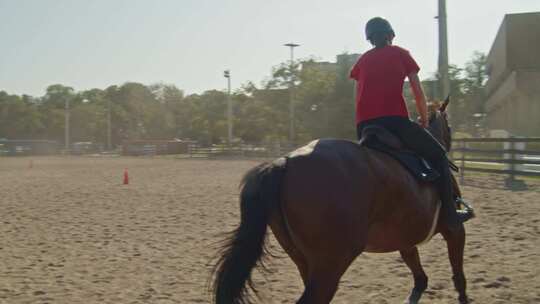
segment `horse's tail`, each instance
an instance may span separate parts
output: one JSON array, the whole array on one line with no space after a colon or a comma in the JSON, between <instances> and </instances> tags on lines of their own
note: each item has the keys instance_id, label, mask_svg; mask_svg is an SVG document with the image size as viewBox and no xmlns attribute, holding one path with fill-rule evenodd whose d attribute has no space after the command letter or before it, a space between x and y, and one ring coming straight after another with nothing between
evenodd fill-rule
<instances>
[{"instance_id":1,"label":"horse's tail","mask_svg":"<svg viewBox=\"0 0 540 304\"><path fill-rule=\"evenodd\" d=\"M219 259L214 270L215 277L212 286L215 304L239 304L250 303L248 292L246 284L256 293L251 277L252 270L263 257L266 252L265 246L267 227L272 210L279 205L281 183L286 167L286 158L281 158L273 162L261 164L249 171L244 177L241 184L240 203L241 218L239 227L230 234L221 250Z\"/></svg>"}]
</instances>

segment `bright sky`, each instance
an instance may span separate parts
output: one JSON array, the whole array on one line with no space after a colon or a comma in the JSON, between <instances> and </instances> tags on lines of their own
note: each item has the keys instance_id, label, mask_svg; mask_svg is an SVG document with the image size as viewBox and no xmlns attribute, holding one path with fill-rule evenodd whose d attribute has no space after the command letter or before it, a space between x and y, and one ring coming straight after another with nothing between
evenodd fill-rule
<instances>
[{"instance_id":1,"label":"bright sky","mask_svg":"<svg viewBox=\"0 0 540 304\"><path fill-rule=\"evenodd\" d=\"M71 86L78 90L101 88L134 80L147 84L159 82L172 83L189 93L198 93L208 89L222 89L227 85L221 71L231 69L233 89L250 80L258 84L270 74L271 67L289 59L289 51L283 44L291 41L302 45L295 52L295 58L315 57L327 61L333 61L336 54L343 52L363 52L369 48L363 33L365 22L371 17L380 15L390 20L396 31L395 43L410 50L421 66L423 78L432 75L437 66L437 0L246 0L0 0L0 89L11 93L41 96L48 85L58 83ZM449 55L451 64L463 65L475 50L488 52L505 13L540 11L540 0L448 0Z\"/></svg>"}]
</instances>

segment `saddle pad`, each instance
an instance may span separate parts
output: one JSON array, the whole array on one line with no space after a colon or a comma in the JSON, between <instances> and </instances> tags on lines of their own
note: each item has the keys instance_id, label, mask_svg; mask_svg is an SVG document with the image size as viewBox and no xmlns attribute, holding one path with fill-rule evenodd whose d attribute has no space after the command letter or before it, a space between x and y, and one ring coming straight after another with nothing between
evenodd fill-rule
<instances>
[{"instance_id":1,"label":"saddle pad","mask_svg":"<svg viewBox=\"0 0 540 304\"><path fill-rule=\"evenodd\" d=\"M421 181L431 182L437 179L440 175L437 171L430 166L427 161L422 158L414 153L410 151L402 150L396 150L392 149L381 143L376 140L367 140L363 145L367 147L387 154L395 159L400 163L416 178Z\"/></svg>"}]
</instances>

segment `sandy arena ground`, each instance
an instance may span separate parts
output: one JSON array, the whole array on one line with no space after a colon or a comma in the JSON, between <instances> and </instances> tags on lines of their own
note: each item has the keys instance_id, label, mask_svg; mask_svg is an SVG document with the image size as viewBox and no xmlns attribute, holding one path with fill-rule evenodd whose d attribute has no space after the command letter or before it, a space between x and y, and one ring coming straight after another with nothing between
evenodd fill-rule
<instances>
[{"instance_id":1,"label":"sandy arena ground","mask_svg":"<svg viewBox=\"0 0 540 304\"><path fill-rule=\"evenodd\" d=\"M72 157L68 158L33 158L33 168L28 168L30 158L0 158L0 303L209 303L210 297L206 289L210 268L209 261L215 254L212 245L220 239L220 233L233 229L238 222L237 187L241 175L258 161L239 161L184 160L161 158L106 158ZM526 192L513 192L502 189L502 177L469 177L469 186L463 187L465 197L474 202L479 217L467 225L468 235L465 260L469 294L475 303L540 303L540 182L529 183L532 189ZM354 263L343 278L333 303L402 303L412 285L412 277L397 253L361 255ZM444 241L438 236L419 250L430 282L422 303L456 303ZM266 303L294 303L302 291L301 281L292 263L272 239L272 249L280 258L271 258L271 273L265 282L256 277ZM123 168L129 168L130 185L121 185Z\"/></svg>"}]
</instances>

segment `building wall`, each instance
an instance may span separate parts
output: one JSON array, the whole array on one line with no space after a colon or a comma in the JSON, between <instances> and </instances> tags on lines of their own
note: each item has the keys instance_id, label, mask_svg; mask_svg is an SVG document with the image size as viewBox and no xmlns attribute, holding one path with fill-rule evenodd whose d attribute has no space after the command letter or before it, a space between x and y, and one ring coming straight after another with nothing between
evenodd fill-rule
<instances>
[{"instance_id":1,"label":"building wall","mask_svg":"<svg viewBox=\"0 0 540 304\"><path fill-rule=\"evenodd\" d=\"M305 68L311 69L310 68L318 69L322 71L331 72L339 72L339 66L346 66L348 70L353 66L361 55L361 54L354 53L352 54L341 54L336 56L336 62L328 62L312 61L304 62L302 66L303 70Z\"/></svg>"},{"instance_id":2,"label":"building wall","mask_svg":"<svg viewBox=\"0 0 540 304\"><path fill-rule=\"evenodd\" d=\"M342 64L350 66L352 69L352 67L356 62L361 55L362 54L355 53L351 53L353 54L341 54L336 56L336 61L338 64Z\"/></svg>"},{"instance_id":3,"label":"building wall","mask_svg":"<svg viewBox=\"0 0 540 304\"><path fill-rule=\"evenodd\" d=\"M540 12L536 13L528 13L507 15L505 19L507 24L508 35L507 36L507 52L508 68L512 70L523 69L540 69L540 61L539 57L540 47Z\"/></svg>"},{"instance_id":4,"label":"building wall","mask_svg":"<svg viewBox=\"0 0 540 304\"><path fill-rule=\"evenodd\" d=\"M497 82L501 82L500 81L507 69L507 64L506 60L507 56L507 50L506 25L504 21L500 27L491 49L487 57L487 68L489 79L486 85L486 90L489 92L493 90L496 86Z\"/></svg>"},{"instance_id":5,"label":"building wall","mask_svg":"<svg viewBox=\"0 0 540 304\"><path fill-rule=\"evenodd\" d=\"M489 94L492 90L496 89L499 83L504 80L509 72L520 69L540 69L540 62L539 58L540 44L540 12L534 13L512 14L506 15L501 25L487 58L489 79L486 85Z\"/></svg>"},{"instance_id":6,"label":"building wall","mask_svg":"<svg viewBox=\"0 0 540 304\"><path fill-rule=\"evenodd\" d=\"M326 72L337 72L338 67L336 63L328 62L319 62L313 61L311 62L306 62L302 64L302 70L306 69L309 70L311 69Z\"/></svg>"},{"instance_id":7,"label":"building wall","mask_svg":"<svg viewBox=\"0 0 540 304\"><path fill-rule=\"evenodd\" d=\"M518 74L518 82L517 80L518 89L523 91L528 92L534 96L538 96L540 93L540 69L538 70L520 70ZM539 54L539 62L540 60L540 52Z\"/></svg>"},{"instance_id":8,"label":"building wall","mask_svg":"<svg viewBox=\"0 0 540 304\"><path fill-rule=\"evenodd\" d=\"M515 119L518 123L515 130L524 135L540 137L540 69L537 70L523 70L518 73L518 82L517 80L518 89L523 98L523 102L519 106L517 115Z\"/></svg>"},{"instance_id":9,"label":"building wall","mask_svg":"<svg viewBox=\"0 0 540 304\"><path fill-rule=\"evenodd\" d=\"M540 95L536 96L537 103L530 103L531 96L518 91L516 91L506 97L506 101L498 110L493 112L488 115L488 126L492 129L503 129L508 131L512 134L519 136L523 136L536 137L540 136L540 119L538 119L540 112Z\"/></svg>"},{"instance_id":10,"label":"building wall","mask_svg":"<svg viewBox=\"0 0 540 304\"><path fill-rule=\"evenodd\" d=\"M515 135L522 136L540 136L540 38L540 12L536 13L530 13L506 15L487 58L489 75L489 79L486 85L486 107L488 127L492 129L504 129Z\"/></svg>"},{"instance_id":11,"label":"building wall","mask_svg":"<svg viewBox=\"0 0 540 304\"><path fill-rule=\"evenodd\" d=\"M489 91L488 96L489 96L486 102L486 109L488 113L496 111L501 107L507 102L509 101L508 96L515 92L518 88L517 81L517 72L513 71L506 75L506 77L499 82L496 87Z\"/></svg>"}]
</instances>

